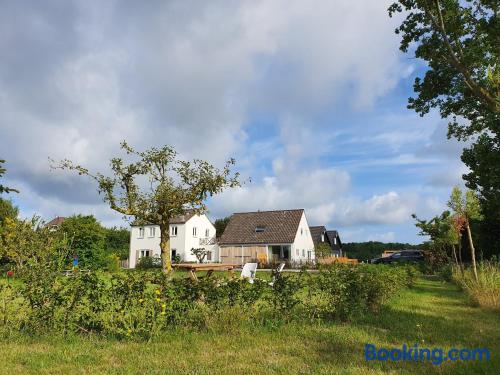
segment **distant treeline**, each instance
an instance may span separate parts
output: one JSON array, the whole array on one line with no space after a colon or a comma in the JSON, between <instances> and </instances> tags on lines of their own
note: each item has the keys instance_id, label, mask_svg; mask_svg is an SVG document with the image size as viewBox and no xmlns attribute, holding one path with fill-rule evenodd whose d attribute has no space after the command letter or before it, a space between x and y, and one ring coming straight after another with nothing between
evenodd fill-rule
<instances>
[{"instance_id":1,"label":"distant treeline","mask_svg":"<svg viewBox=\"0 0 500 375\"><path fill-rule=\"evenodd\" d=\"M382 252L386 250L393 250L416 249L422 249L424 245L414 245L406 243L387 243L372 241L368 242L363 242L343 243L343 250L349 258L355 258L361 260L366 260L381 256Z\"/></svg>"}]
</instances>

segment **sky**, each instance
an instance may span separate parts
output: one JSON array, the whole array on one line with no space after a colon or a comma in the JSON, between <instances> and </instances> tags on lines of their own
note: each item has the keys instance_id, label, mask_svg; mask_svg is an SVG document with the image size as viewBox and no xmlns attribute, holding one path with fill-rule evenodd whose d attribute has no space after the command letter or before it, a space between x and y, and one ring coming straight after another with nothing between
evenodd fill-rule
<instances>
[{"instance_id":1,"label":"sky","mask_svg":"<svg viewBox=\"0 0 500 375\"><path fill-rule=\"evenodd\" d=\"M426 63L399 51L399 38L393 33L401 18L389 18L386 10L390 1L351 0L321 1L269 0L235 1L19 1L0 2L0 159L7 160L4 183L21 191L11 196L24 218L37 214L48 220L58 215L93 214L107 226L129 225L103 202L91 180L63 171L50 169L48 158L73 160L94 171L107 172L110 158L120 154L119 144L123 139L139 150L166 144L173 146L183 159L203 158L222 168L226 159L236 158L236 168L246 182L242 187L226 191L207 202L211 220L244 211L304 208L310 225L320 225L339 230L343 242L377 241L422 242L410 214L428 218L443 211L453 185L462 184L461 175L468 170L459 160L463 144L446 138L447 124L435 111L422 118L406 107L415 77L425 73Z\"/></svg>"}]
</instances>

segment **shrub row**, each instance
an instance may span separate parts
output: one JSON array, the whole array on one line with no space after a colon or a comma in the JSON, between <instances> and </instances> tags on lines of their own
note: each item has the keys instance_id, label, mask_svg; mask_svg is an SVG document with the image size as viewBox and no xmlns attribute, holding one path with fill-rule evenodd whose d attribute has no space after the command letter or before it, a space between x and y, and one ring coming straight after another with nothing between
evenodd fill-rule
<instances>
[{"instance_id":1,"label":"shrub row","mask_svg":"<svg viewBox=\"0 0 500 375\"><path fill-rule=\"evenodd\" d=\"M42 333L48 331L66 333L99 333L119 337L136 337L149 338L170 327L208 328L214 321L229 320L236 323L250 320L254 323L271 324L297 319L349 320L367 311L377 311L384 302L404 287L411 286L415 273L411 267L333 265L322 269L317 273L302 272L294 275L277 275L273 283L258 279L252 285L245 280L211 277L195 282L188 279L168 278L160 272L123 272L111 274L99 273L76 273L70 277L62 277L59 273L35 270L27 274L21 284L0 284L0 325L3 329Z\"/></svg>"}]
</instances>

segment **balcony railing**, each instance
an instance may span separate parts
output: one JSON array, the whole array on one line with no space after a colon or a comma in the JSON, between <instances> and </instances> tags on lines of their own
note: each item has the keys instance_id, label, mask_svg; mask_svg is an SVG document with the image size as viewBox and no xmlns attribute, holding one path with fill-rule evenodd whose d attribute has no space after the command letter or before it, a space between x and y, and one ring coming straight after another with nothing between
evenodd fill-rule
<instances>
[{"instance_id":1,"label":"balcony railing","mask_svg":"<svg viewBox=\"0 0 500 375\"><path fill-rule=\"evenodd\" d=\"M201 246L214 245L216 242L216 238L214 237L207 237L203 238L199 238L199 245Z\"/></svg>"}]
</instances>

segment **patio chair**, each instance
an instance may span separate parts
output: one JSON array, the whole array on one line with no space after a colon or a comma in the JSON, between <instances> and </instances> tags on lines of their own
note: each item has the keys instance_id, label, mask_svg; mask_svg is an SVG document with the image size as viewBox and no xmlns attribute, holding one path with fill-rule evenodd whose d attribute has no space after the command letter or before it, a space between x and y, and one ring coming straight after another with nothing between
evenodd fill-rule
<instances>
[{"instance_id":1,"label":"patio chair","mask_svg":"<svg viewBox=\"0 0 500 375\"><path fill-rule=\"evenodd\" d=\"M285 266L285 263L280 263L276 269L274 271L272 275L272 281L268 284L271 286L273 286L276 279L276 276L280 274L283 270Z\"/></svg>"},{"instance_id":2,"label":"patio chair","mask_svg":"<svg viewBox=\"0 0 500 375\"><path fill-rule=\"evenodd\" d=\"M241 273L241 278L245 278L248 279L249 283L254 283L255 276L258 264L256 263L245 263Z\"/></svg>"}]
</instances>

